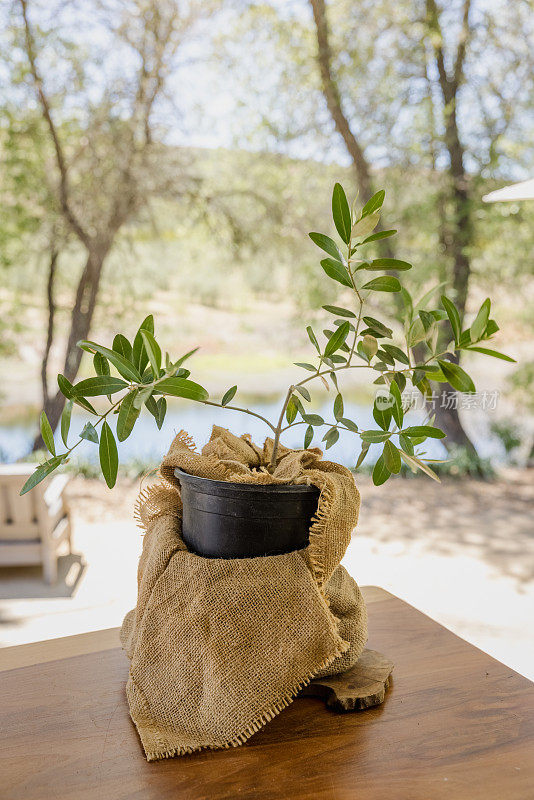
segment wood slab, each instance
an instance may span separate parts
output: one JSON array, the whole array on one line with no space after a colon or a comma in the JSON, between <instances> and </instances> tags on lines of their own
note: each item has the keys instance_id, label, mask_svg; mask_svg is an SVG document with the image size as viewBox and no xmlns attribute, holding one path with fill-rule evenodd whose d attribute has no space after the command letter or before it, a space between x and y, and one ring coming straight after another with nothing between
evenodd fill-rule
<instances>
[{"instance_id":1,"label":"wood slab","mask_svg":"<svg viewBox=\"0 0 534 800\"><path fill-rule=\"evenodd\" d=\"M109 647L111 634L104 636L103 649L98 653L94 636L67 648L65 640L57 640L56 660L51 660L51 643L46 650L47 662L9 669L0 674L0 797L4 800L246 800L376 800L529 800L534 797L534 684L462 640L399 599L377 589L364 589L369 615L370 647L389 655L395 662L394 677L384 703L363 713L333 714L318 697L300 697L242 747L147 763L128 712L124 688L129 662L119 647ZM35 648L22 651L25 659L37 657ZM86 643L92 651L81 655L79 644Z\"/></svg>"},{"instance_id":2,"label":"wood slab","mask_svg":"<svg viewBox=\"0 0 534 800\"><path fill-rule=\"evenodd\" d=\"M355 666L344 673L315 680L302 690L301 696L317 696L324 699L328 707L338 712L360 711L379 705L384 701L390 678L394 665L392 661L377 651L365 648L363 652Z\"/></svg>"}]
</instances>

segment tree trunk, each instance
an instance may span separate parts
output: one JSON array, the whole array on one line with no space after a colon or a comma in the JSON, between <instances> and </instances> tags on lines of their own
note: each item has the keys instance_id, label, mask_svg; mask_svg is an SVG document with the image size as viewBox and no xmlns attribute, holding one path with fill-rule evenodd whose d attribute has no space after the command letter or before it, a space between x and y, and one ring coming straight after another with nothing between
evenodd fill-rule
<instances>
[{"instance_id":1,"label":"tree trunk","mask_svg":"<svg viewBox=\"0 0 534 800\"><path fill-rule=\"evenodd\" d=\"M373 184L370 168L363 149L357 140L343 109L340 91L332 71L332 55L329 38L329 32L325 0L310 0L316 29L317 45L317 59L326 103L336 129L343 139L347 150L352 160L362 200L367 201L373 194ZM456 122L455 109L453 105L452 114L448 114L447 141L452 153L451 164L454 159L454 174L458 175L459 180L454 180L454 210L455 224L453 228L454 234L452 238L454 286L457 294L457 302L463 315L467 294L467 284L469 272L469 263L466 253L466 244L470 241L469 212L467 201L466 183L460 179L464 176L463 163L463 151L454 146L455 142L460 146ZM435 411L437 422L447 435L447 443L466 447L472 454L476 452L460 421L457 408L447 408L448 397L444 397L445 392L455 392L449 384L438 384L436 391L439 395L435 407ZM389 239L382 243L386 257L394 257L394 252ZM461 236L456 235L460 226Z\"/></svg>"},{"instance_id":2,"label":"tree trunk","mask_svg":"<svg viewBox=\"0 0 534 800\"><path fill-rule=\"evenodd\" d=\"M93 247L88 256L78 284L75 301L71 315L71 325L66 348L63 373L70 382L74 381L78 372L83 352L76 344L79 340L88 338L98 295L103 264L106 256L109 251L109 244ZM45 373L43 388L46 383L46 394L43 390L43 409L47 415L51 427L54 432L59 423L65 402L63 394L58 390L53 396L49 396L45 365ZM33 445L33 451L43 449L44 445L40 432L35 437ZM47 346L43 360L47 362L50 348L47 337ZM50 335L50 315L48 335ZM50 308L50 293L49 295L49 310Z\"/></svg>"},{"instance_id":3,"label":"tree trunk","mask_svg":"<svg viewBox=\"0 0 534 800\"><path fill-rule=\"evenodd\" d=\"M444 143L449 159L445 189L445 204L450 208L449 219L440 216L440 236L451 263L455 304L463 321L466 306L470 273L470 262L468 249L472 239L471 202L469 195L468 180L464 166L464 150L460 137L457 119L457 103L468 32L469 0L465 0L463 30L458 47L452 76L447 74L442 46L442 36L437 6L433 0L427 0L427 17L430 33L433 37L437 71L442 98L445 130ZM476 449L462 426L456 405L448 409L449 399L458 397L454 389L447 383L434 384L437 395L436 408L436 423L447 433L446 446L454 445L466 448L472 455L477 456ZM447 342L443 338L440 345L446 346ZM459 358L452 359L457 363Z\"/></svg>"}]
</instances>

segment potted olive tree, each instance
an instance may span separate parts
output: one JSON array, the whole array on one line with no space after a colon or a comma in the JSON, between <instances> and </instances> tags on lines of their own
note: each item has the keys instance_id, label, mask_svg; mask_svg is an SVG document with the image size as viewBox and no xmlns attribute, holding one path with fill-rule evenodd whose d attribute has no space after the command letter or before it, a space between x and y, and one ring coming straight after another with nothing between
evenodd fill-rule
<instances>
[{"instance_id":1,"label":"potted olive tree","mask_svg":"<svg viewBox=\"0 0 534 800\"><path fill-rule=\"evenodd\" d=\"M321 337L310 326L306 328L313 354L308 362L295 364L302 372L288 388L276 419L270 420L253 410L234 403L238 386L229 387L220 400L210 398L207 390L192 379L190 370L184 365L196 350L175 359L163 353L154 335L154 321L151 315L143 321L132 342L118 332L110 348L92 341L79 341L79 347L93 355L94 375L73 385L59 374L58 385L67 400L61 420L61 436L66 449L57 453L52 430L45 414L41 413L41 434L51 456L36 468L20 493L27 492L66 461L83 440L98 444L101 469L109 488L115 485L118 467L117 443L129 437L143 408L147 409L161 429L167 409L166 396L187 398L196 403L236 410L262 420L273 439L272 454L265 468L275 470L284 432L302 425L304 450L319 438L326 450L338 440L341 431L349 431L362 445L354 468L359 469L372 443L383 446L373 470L373 481L378 486L400 471L403 461L413 472L419 470L439 480L419 449L428 438L441 439L446 435L429 420L428 425L406 425L402 394L408 382L425 396L431 391L429 380L446 382L460 392L475 392L472 379L453 357L464 349L513 362L511 358L486 347L486 343L499 328L490 315L491 300L485 299L469 329L462 330L458 311L452 301L443 295L439 307L427 308L437 291L430 291L416 304L396 276L412 267L408 262L393 258L368 258L369 245L396 234L395 230L377 230L385 191L378 191L360 210L350 206L341 184L335 184L332 199L333 220L340 239L339 243L323 233L309 233L312 240L327 256L320 261L324 274L343 288L343 305L323 305L331 320ZM217 554L216 538L234 541L234 551L222 549L222 555L256 555L265 551L264 515L276 515L276 508L286 521L285 533L270 553L299 548L305 544L310 518L317 505L317 489L308 486L227 484L181 473L180 478L184 503L184 539L186 515L192 536L198 534L199 521L195 517L195 494L202 494L217 522L209 532L208 555ZM372 413L377 426L370 430L346 416L339 381L346 370L362 370L377 387ZM367 312L368 298L379 293L401 293L402 338L395 343L393 329ZM333 392L332 416L328 420L308 410L313 386L321 383ZM93 417L73 443L68 442L73 403L79 405ZM254 518L262 532L257 549L243 554L235 521L236 514L249 547L254 538ZM106 402L105 408L92 406L94 397ZM109 422L116 416L115 434ZM202 541L194 546L202 552Z\"/></svg>"}]
</instances>

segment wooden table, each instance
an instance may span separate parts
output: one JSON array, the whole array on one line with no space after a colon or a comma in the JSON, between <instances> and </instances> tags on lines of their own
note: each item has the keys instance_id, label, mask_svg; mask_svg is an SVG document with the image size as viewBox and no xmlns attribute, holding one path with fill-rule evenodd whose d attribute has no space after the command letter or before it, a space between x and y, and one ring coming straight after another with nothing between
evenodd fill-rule
<instances>
[{"instance_id":1,"label":"wooden table","mask_svg":"<svg viewBox=\"0 0 534 800\"><path fill-rule=\"evenodd\" d=\"M377 588L365 589L371 627L369 646L388 654L396 663L391 687L382 706L358 713L340 715L327 710L318 698L299 698L242 748L146 763L123 694L129 662L118 646L117 629L0 650L0 786L1 800L223 800L286 800L441 800L531 800L534 796L534 687L529 681L462 640L399 599Z\"/></svg>"}]
</instances>

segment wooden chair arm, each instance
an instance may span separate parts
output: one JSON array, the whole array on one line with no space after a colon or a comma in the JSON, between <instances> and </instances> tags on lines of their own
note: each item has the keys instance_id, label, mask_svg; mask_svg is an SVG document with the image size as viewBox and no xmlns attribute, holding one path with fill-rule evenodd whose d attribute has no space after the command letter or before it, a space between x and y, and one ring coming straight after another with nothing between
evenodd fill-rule
<instances>
[{"instance_id":1,"label":"wooden chair arm","mask_svg":"<svg viewBox=\"0 0 534 800\"><path fill-rule=\"evenodd\" d=\"M57 503L61 498L65 488L70 481L72 477L63 474L54 476L45 490L43 497L45 504L50 507Z\"/></svg>"}]
</instances>

